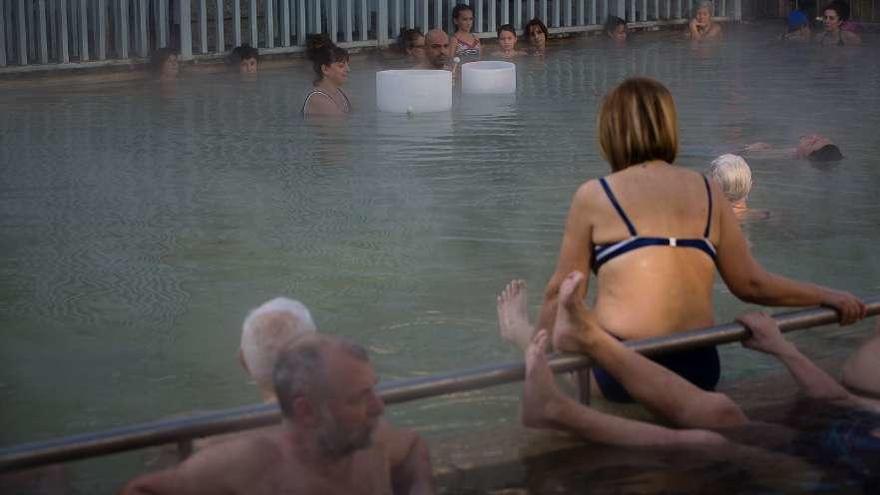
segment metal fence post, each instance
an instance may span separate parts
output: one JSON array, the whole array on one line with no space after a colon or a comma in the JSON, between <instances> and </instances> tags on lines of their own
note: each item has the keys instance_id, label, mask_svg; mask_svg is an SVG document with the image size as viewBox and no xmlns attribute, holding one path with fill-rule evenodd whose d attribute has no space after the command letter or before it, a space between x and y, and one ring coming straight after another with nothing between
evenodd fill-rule
<instances>
[{"instance_id":1,"label":"metal fence post","mask_svg":"<svg viewBox=\"0 0 880 495\"><path fill-rule=\"evenodd\" d=\"M215 15L216 29L216 51L221 53L225 51L224 28L225 19L224 8L224 0L216 0L216 11Z\"/></svg>"},{"instance_id":2,"label":"metal fence post","mask_svg":"<svg viewBox=\"0 0 880 495\"><path fill-rule=\"evenodd\" d=\"M97 21L96 32L98 33L97 38L97 56L99 60L105 60L107 55L107 12L106 0L97 0L97 6L98 10L97 15Z\"/></svg>"},{"instance_id":3,"label":"metal fence post","mask_svg":"<svg viewBox=\"0 0 880 495\"><path fill-rule=\"evenodd\" d=\"M80 16L80 32L81 46L80 61L89 61L88 27L88 5L87 0L81 0L81 7L79 12ZM122 17L127 20L128 17L126 12ZM127 35L127 23L126 25L126 37ZM127 51L126 54L123 58L127 58Z\"/></svg>"},{"instance_id":4,"label":"metal fence post","mask_svg":"<svg viewBox=\"0 0 880 495\"><path fill-rule=\"evenodd\" d=\"M388 9L387 0L377 0L378 3L377 8L377 13L378 17L377 22L377 46L381 47L387 45L389 37L388 34Z\"/></svg>"},{"instance_id":5,"label":"metal fence post","mask_svg":"<svg viewBox=\"0 0 880 495\"><path fill-rule=\"evenodd\" d=\"M191 0L178 0L180 11L180 56L182 60L192 60L192 37L191 14Z\"/></svg>"},{"instance_id":6,"label":"metal fence post","mask_svg":"<svg viewBox=\"0 0 880 495\"><path fill-rule=\"evenodd\" d=\"M7 64L6 39L6 13L5 4L0 4L0 67L5 67Z\"/></svg>"},{"instance_id":7,"label":"metal fence post","mask_svg":"<svg viewBox=\"0 0 880 495\"><path fill-rule=\"evenodd\" d=\"M257 7L256 0L250 0L249 17L249 22L250 28L251 38L250 45L255 48L259 47L258 37L257 14Z\"/></svg>"},{"instance_id":8,"label":"metal fence post","mask_svg":"<svg viewBox=\"0 0 880 495\"><path fill-rule=\"evenodd\" d=\"M282 3L281 13L282 21L281 27L282 47L288 47L291 45L290 40L291 31L290 29L291 25L290 18L290 0L283 0Z\"/></svg>"},{"instance_id":9,"label":"metal fence post","mask_svg":"<svg viewBox=\"0 0 880 495\"><path fill-rule=\"evenodd\" d=\"M274 48L274 11L273 4L274 0L266 0L265 5L266 27L266 42L265 46L268 48ZM335 14L333 18L335 20Z\"/></svg>"}]
</instances>

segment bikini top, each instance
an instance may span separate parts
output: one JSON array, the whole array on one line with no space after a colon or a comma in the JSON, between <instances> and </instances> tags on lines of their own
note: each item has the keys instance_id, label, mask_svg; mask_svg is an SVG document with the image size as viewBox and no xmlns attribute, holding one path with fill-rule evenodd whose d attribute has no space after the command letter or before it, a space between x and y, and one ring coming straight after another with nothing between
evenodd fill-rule
<instances>
[{"instance_id":1,"label":"bikini top","mask_svg":"<svg viewBox=\"0 0 880 495\"><path fill-rule=\"evenodd\" d=\"M481 48L480 39L475 37L473 44L469 44L454 35L456 42L456 49L455 51L456 55L470 57L479 57L481 52Z\"/></svg>"},{"instance_id":2,"label":"bikini top","mask_svg":"<svg viewBox=\"0 0 880 495\"><path fill-rule=\"evenodd\" d=\"M712 197L708 180L704 177L708 200L708 213L706 226L702 238L687 238L683 239L671 237L655 237L639 236L634 226L620 205L604 177L600 179L600 183L606 195L619 215L626 225L630 234L629 238L610 244L594 245L592 267L594 273L598 273L598 269L605 263L614 258L636 249L651 246L663 246L693 248L702 251L712 258L713 262L717 262L717 254L715 248L708 238L710 232L712 213Z\"/></svg>"},{"instance_id":3,"label":"bikini top","mask_svg":"<svg viewBox=\"0 0 880 495\"><path fill-rule=\"evenodd\" d=\"M351 104L346 94L341 89L337 89L338 93L342 96L343 100L341 103L325 92L319 89L313 88L306 97L301 111L304 116L309 103L312 97L316 95L321 95L332 100L343 113L351 113Z\"/></svg>"}]
</instances>

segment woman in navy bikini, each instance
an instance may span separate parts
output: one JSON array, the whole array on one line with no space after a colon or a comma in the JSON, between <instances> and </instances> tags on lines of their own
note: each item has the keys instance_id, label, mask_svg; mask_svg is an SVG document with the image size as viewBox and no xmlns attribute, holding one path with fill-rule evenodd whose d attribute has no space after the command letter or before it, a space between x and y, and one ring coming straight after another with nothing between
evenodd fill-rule
<instances>
[{"instance_id":1,"label":"woman in navy bikini","mask_svg":"<svg viewBox=\"0 0 880 495\"><path fill-rule=\"evenodd\" d=\"M652 79L636 78L625 80L606 97L599 115L598 135L601 152L611 165L612 175L582 184L574 195L567 219L556 270L547 286L537 329L553 329L560 286L566 276L573 271L595 272L598 282L595 311L599 324L621 340L636 340L714 326L713 287L716 268L732 293L743 301L770 306L802 306L825 305L838 309L843 324L852 323L866 316L866 306L854 295L768 273L752 256L733 210L718 185L695 172L674 165L678 144L677 117L672 97L666 88ZM703 389L713 390L721 375L717 349L709 347L663 354L654 359ZM516 300L525 298L521 281L512 282L499 298L499 322L504 337L521 345L528 325L526 312ZM623 402L631 399L624 389L601 368L594 368L595 383L606 398ZM578 297L583 298L588 287L586 282L580 286ZM527 321L511 331L511 320Z\"/></svg>"},{"instance_id":2,"label":"woman in navy bikini","mask_svg":"<svg viewBox=\"0 0 880 495\"><path fill-rule=\"evenodd\" d=\"M306 56L313 62L313 68L317 76L313 87L306 96L302 109L302 115L321 115L336 116L351 113L351 103L341 87L347 80L349 69L349 55L345 49L337 46L325 35L317 35L310 38Z\"/></svg>"},{"instance_id":3,"label":"woman in navy bikini","mask_svg":"<svg viewBox=\"0 0 880 495\"><path fill-rule=\"evenodd\" d=\"M452 17L457 30L450 38L450 60L455 57L459 57L462 63L481 60L481 47L480 40L471 33L474 21L474 11L468 4L458 4L453 8Z\"/></svg>"}]
</instances>

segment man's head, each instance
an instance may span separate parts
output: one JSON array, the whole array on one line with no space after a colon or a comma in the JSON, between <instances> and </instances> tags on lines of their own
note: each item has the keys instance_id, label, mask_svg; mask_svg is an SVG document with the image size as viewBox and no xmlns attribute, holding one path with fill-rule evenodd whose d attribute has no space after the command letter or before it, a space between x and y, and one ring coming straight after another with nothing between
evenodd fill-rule
<instances>
[{"instance_id":1,"label":"man's head","mask_svg":"<svg viewBox=\"0 0 880 495\"><path fill-rule=\"evenodd\" d=\"M708 175L719 183L726 197L731 204L735 204L746 199L752 186L752 180L750 167L747 163L741 156L732 154L724 154L714 159L711 163Z\"/></svg>"},{"instance_id":2,"label":"man's head","mask_svg":"<svg viewBox=\"0 0 880 495\"><path fill-rule=\"evenodd\" d=\"M231 69L238 71L241 75L251 74L255 74L257 70L259 58L259 51L249 45L245 44L234 48L227 58L227 62Z\"/></svg>"},{"instance_id":3,"label":"man's head","mask_svg":"<svg viewBox=\"0 0 880 495\"><path fill-rule=\"evenodd\" d=\"M811 134L800 137L796 153L798 157L817 162L829 162L842 160L843 156L838 146L826 137L819 134Z\"/></svg>"},{"instance_id":4,"label":"man's head","mask_svg":"<svg viewBox=\"0 0 880 495\"><path fill-rule=\"evenodd\" d=\"M426 35L426 43L425 54L428 65L434 69L444 69L448 61L449 43L449 37L443 30L435 28L429 31Z\"/></svg>"},{"instance_id":5,"label":"man's head","mask_svg":"<svg viewBox=\"0 0 880 495\"><path fill-rule=\"evenodd\" d=\"M343 457L370 445L373 433L384 410L384 404L375 389L377 378L364 348L340 338L316 335L300 341L280 354L273 375L275 390L284 418L297 428L314 435L315 442L323 456L332 459Z\"/></svg>"},{"instance_id":6,"label":"man's head","mask_svg":"<svg viewBox=\"0 0 880 495\"><path fill-rule=\"evenodd\" d=\"M307 308L300 302L282 297L278 297L263 304L250 312L244 322L241 337L240 357L243 365L265 395L271 395L274 389L272 375L274 367L280 353L302 337L315 334L317 329Z\"/></svg>"}]
</instances>

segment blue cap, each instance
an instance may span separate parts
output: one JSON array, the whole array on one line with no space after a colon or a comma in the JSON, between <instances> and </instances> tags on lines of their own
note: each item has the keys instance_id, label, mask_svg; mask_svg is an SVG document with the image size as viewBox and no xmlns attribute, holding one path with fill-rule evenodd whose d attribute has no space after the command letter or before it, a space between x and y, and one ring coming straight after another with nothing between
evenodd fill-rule
<instances>
[{"instance_id":1,"label":"blue cap","mask_svg":"<svg viewBox=\"0 0 880 495\"><path fill-rule=\"evenodd\" d=\"M790 13L787 18L787 24L790 29L798 28L804 25L808 24L808 20L807 16L802 10L797 10Z\"/></svg>"}]
</instances>

